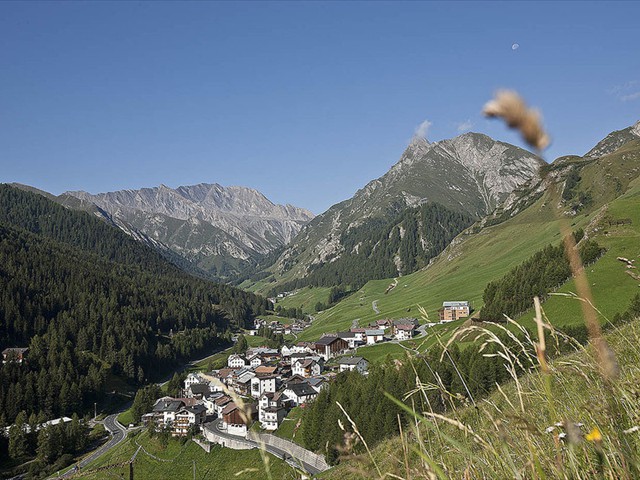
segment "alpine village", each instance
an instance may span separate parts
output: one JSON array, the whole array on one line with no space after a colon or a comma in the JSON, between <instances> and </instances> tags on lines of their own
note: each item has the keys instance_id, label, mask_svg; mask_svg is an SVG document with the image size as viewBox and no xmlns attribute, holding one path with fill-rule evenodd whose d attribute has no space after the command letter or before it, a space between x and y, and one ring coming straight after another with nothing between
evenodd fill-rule
<instances>
[{"instance_id":1,"label":"alpine village","mask_svg":"<svg viewBox=\"0 0 640 480\"><path fill-rule=\"evenodd\" d=\"M0 197L0 477L16 479L343 479L640 479L640 121L620 125L610 115L590 120L600 136L582 152L564 152L554 160L544 156L551 137L560 138L564 131L547 131L539 117L515 91L501 90L474 107L487 123L519 146L470 130L433 142L418 130L385 166L386 173L360 186L354 195L316 215L302 207L274 203L257 189L212 183L121 189L98 194L78 189L55 193L2 176Z\"/></svg>"}]
</instances>

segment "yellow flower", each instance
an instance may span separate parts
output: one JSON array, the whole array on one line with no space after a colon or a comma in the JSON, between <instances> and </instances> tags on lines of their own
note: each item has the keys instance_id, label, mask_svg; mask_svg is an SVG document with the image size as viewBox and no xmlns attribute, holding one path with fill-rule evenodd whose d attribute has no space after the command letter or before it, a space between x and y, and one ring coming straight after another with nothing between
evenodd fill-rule
<instances>
[{"instance_id":1,"label":"yellow flower","mask_svg":"<svg viewBox=\"0 0 640 480\"><path fill-rule=\"evenodd\" d=\"M594 427L589 434L586 435L585 438L587 441L596 442L600 442L602 441L602 437L601 433L597 427Z\"/></svg>"}]
</instances>

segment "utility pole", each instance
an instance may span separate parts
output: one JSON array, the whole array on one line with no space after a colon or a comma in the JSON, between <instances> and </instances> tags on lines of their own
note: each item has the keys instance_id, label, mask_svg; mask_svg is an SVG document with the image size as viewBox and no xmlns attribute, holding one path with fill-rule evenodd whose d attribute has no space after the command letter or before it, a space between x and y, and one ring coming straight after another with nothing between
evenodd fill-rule
<instances>
[{"instance_id":1,"label":"utility pole","mask_svg":"<svg viewBox=\"0 0 640 480\"><path fill-rule=\"evenodd\" d=\"M94 402L94 420L96 419L97 415L97 402Z\"/></svg>"}]
</instances>

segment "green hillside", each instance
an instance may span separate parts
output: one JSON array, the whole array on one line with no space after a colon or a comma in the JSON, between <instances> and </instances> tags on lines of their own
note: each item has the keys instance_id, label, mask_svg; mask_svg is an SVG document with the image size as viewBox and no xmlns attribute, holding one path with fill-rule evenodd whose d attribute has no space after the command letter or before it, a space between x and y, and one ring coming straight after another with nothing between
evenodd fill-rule
<instances>
[{"instance_id":1,"label":"green hillside","mask_svg":"<svg viewBox=\"0 0 640 480\"><path fill-rule=\"evenodd\" d=\"M465 231L428 267L413 274L398 278L398 286L384 294L393 279L372 281L334 307L318 315L313 325L301 335L302 340L318 338L322 333L348 329L356 319L363 326L374 319L413 316L419 317L418 304L426 309L431 320L437 319L437 311L445 300L469 300L476 311L482 307L482 294L488 282L498 278L548 244L560 242L560 221L556 216L553 205L560 201L559 194L541 183L521 192L522 203L529 204L527 208L507 220L492 226L481 228L477 225ZM579 164L579 180L574 188L574 195L563 203L564 221L569 223L571 229L583 228L608 249L607 254L590 269L589 274L598 276L593 281L608 286L595 295L604 296L603 313L609 316L619 311L619 303L625 306L635 285L615 257L633 255L634 241L640 229L633 212L638 210L637 181L640 159L640 141L635 140L615 152L598 159L567 162L563 158L548 167L548 183L555 183L562 189L566 176ZM632 225L610 226L607 222L611 219L632 218ZM590 198L588 205L576 205L576 200L581 192ZM619 289L619 301L610 300L610 288ZM611 268L614 264L622 276L613 275ZM606 207L608 202L626 193ZM571 290L570 282L563 290ZM552 298L548 305L556 305ZM379 313L374 312L373 301ZM372 347L394 349L388 346Z\"/></svg>"},{"instance_id":2,"label":"green hillside","mask_svg":"<svg viewBox=\"0 0 640 480\"><path fill-rule=\"evenodd\" d=\"M571 478L598 478L635 479L640 471L640 400L637 389L637 378L640 373L640 318L628 324L617 327L605 337L617 359L620 378L604 380L592 348L576 346L575 353L560 357L550 363L548 374L539 367L533 344L527 343L523 346L532 365L531 373L508 383L477 406L455 407L445 415L433 417L430 412L416 414L415 426L407 425L402 435L382 442L368 455L356 440L357 456L346 448L340 465L324 473L321 478L346 480L387 478L410 479L488 478L495 479L533 478L542 479ZM519 347L517 352L507 349L503 352L513 360L517 354L526 364ZM553 323L557 318L546 311Z\"/></svg>"},{"instance_id":3,"label":"green hillside","mask_svg":"<svg viewBox=\"0 0 640 480\"><path fill-rule=\"evenodd\" d=\"M117 466L131 459L141 445L144 449L139 451L134 464L134 474L136 479L153 479L192 480L195 468L196 478L235 479L295 479L300 477L293 468L280 459L268 454L263 458L257 449L239 451L213 445L211 452L207 453L199 446L190 440L183 444L178 439L169 439L165 447L158 438L149 438L149 434L145 431L130 436L127 440L83 469L83 478L90 480L97 480L113 478L129 478L129 464ZM102 470L93 474L88 473L101 468Z\"/></svg>"}]
</instances>

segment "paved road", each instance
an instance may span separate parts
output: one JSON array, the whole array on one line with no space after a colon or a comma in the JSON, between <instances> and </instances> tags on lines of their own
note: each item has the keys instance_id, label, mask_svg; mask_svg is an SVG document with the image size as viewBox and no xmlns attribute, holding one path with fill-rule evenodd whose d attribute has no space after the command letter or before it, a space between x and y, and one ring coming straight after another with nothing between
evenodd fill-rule
<instances>
[{"instance_id":1,"label":"paved road","mask_svg":"<svg viewBox=\"0 0 640 480\"><path fill-rule=\"evenodd\" d=\"M245 438L229 434L224 430L222 428L222 419L210 423L206 426L213 428L217 434L224 438L245 442L254 446L257 448L261 448L281 459L285 459L289 464L297 468L301 466L309 473L313 475L316 475L322 472L322 471L302 461L292 457L289 452L285 451L273 446L259 443Z\"/></svg>"},{"instance_id":2,"label":"paved road","mask_svg":"<svg viewBox=\"0 0 640 480\"><path fill-rule=\"evenodd\" d=\"M117 419L118 413L106 417L103 422L106 430L110 433L111 437L108 442L92 452L92 453L76 464L81 469L85 467L99 457L125 440L127 435L127 431L125 427L120 424ZM73 475L76 471L73 468L60 476L62 478Z\"/></svg>"}]
</instances>

